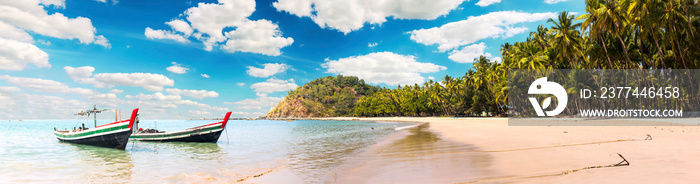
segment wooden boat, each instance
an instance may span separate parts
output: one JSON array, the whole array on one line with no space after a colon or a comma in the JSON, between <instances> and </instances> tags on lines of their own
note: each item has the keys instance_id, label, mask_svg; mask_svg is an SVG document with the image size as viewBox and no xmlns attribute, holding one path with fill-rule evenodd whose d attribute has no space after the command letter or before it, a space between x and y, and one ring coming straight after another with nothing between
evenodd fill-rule
<instances>
[{"instance_id":1,"label":"wooden boat","mask_svg":"<svg viewBox=\"0 0 700 184\"><path fill-rule=\"evenodd\" d=\"M132 132L134 124L138 123L137 114L138 116L138 108L133 110L130 119L115 122L99 126L95 126L95 128L89 129L84 126L70 131L62 131L54 129L54 134L57 139L63 142L103 147L114 148L124 150L128 141L128 139ZM77 115L89 115L98 113L107 110L99 110L95 109L79 113Z\"/></svg>"},{"instance_id":2,"label":"wooden boat","mask_svg":"<svg viewBox=\"0 0 700 184\"><path fill-rule=\"evenodd\" d=\"M130 138L134 140L145 141L172 142L207 142L216 143L226 126L227 122L230 118L231 112L228 112L222 121L201 126L190 128L184 130L168 132L151 129L142 130L142 129L132 134Z\"/></svg>"}]
</instances>

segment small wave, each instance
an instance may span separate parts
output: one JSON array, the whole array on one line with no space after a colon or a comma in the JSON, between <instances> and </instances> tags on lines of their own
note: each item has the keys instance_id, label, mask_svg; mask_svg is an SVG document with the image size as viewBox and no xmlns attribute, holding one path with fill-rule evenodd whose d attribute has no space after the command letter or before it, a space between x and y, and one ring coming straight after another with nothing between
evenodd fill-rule
<instances>
[{"instance_id":1,"label":"small wave","mask_svg":"<svg viewBox=\"0 0 700 184\"><path fill-rule=\"evenodd\" d=\"M419 124L411 125L400 127L396 127L395 130L397 131L405 129L412 128L420 126L424 124L427 124L425 123L421 123Z\"/></svg>"}]
</instances>

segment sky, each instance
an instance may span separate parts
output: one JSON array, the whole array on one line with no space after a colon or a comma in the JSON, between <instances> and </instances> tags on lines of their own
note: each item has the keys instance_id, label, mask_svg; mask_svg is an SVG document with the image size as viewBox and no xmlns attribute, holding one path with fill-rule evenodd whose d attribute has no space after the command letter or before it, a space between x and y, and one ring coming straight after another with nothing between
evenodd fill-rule
<instances>
[{"instance_id":1,"label":"sky","mask_svg":"<svg viewBox=\"0 0 700 184\"><path fill-rule=\"evenodd\" d=\"M140 108L140 119L178 119L223 117L225 112L233 111L232 117L261 117L283 99L287 92L317 78L336 75L357 76L370 84L393 88L399 85L438 81L446 75L460 77L471 68L474 58L484 55L494 62L500 61L500 47L503 43L522 41L539 25L552 26L546 22L563 10L578 14L585 13L585 2L581 0L541 0L525 1L503 0L344 0L340 1L318 0L240 0L198 1L152 0L0 0L0 119L82 119L72 114L91 108L122 109L125 119L132 108ZM98 116L102 119L115 117L112 111Z\"/></svg>"}]
</instances>

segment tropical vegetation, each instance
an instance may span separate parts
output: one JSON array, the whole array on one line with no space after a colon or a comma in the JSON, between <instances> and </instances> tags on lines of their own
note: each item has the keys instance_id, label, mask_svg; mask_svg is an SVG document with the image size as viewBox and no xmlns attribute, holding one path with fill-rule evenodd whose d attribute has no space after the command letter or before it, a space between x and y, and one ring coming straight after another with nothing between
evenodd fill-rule
<instances>
[{"instance_id":1,"label":"tropical vegetation","mask_svg":"<svg viewBox=\"0 0 700 184\"><path fill-rule=\"evenodd\" d=\"M502 62L492 62L487 58L482 56L474 60L473 67L460 77L446 76L439 81L431 80L422 84L399 86L395 89L379 88L366 88L364 95L355 95L356 99L348 101L333 101L338 110L326 110L318 114L337 116L501 116L508 112L508 92L527 88L509 89L508 80L509 70L526 69L594 69L598 70L623 69L640 72L644 69L654 69L664 75L671 76L664 79L649 78L642 75L633 75L639 78L623 81L630 84L641 86L662 80L669 84L683 80L694 89L698 90L698 81L692 82L691 78L700 78L698 72L685 72L679 75L676 71L700 68L700 11L698 0L586 0L586 13L578 16L568 12L561 12L558 16L547 21L548 25L539 26L525 41L513 43L505 43L500 47ZM683 91L687 98L685 106L698 106L698 91ZM589 80L577 85L606 85L599 81L593 81L580 72L567 77ZM329 96L313 96L323 102L327 99L336 99L333 93L325 93ZM568 89L574 86L564 86ZM294 91L290 95L299 93Z\"/></svg>"}]
</instances>

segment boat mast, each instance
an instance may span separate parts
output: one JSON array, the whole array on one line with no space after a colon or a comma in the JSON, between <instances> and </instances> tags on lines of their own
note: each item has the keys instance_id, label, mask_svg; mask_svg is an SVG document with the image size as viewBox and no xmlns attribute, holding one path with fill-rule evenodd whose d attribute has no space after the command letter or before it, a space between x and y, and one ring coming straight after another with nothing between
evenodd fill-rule
<instances>
[{"instance_id":1,"label":"boat mast","mask_svg":"<svg viewBox=\"0 0 700 184\"><path fill-rule=\"evenodd\" d=\"M98 127L96 125L96 115L97 113L96 104L94 104L93 108L93 112L94 116L93 114L94 120L94 127Z\"/></svg>"}]
</instances>

